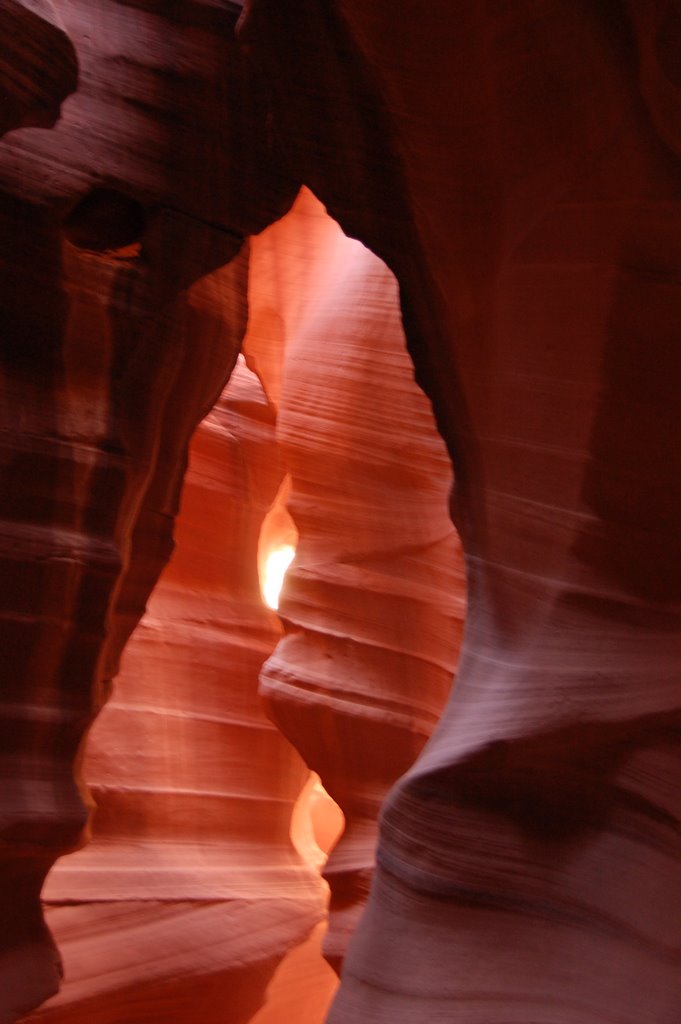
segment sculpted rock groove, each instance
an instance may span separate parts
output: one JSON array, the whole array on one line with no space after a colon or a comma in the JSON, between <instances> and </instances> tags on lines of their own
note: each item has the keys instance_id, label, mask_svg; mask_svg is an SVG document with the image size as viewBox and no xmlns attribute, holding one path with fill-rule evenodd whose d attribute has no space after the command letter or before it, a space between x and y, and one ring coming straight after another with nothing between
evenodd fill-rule
<instances>
[{"instance_id":1,"label":"sculpted rock groove","mask_svg":"<svg viewBox=\"0 0 681 1024\"><path fill-rule=\"evenodd\" d=\"M39 909L39 889L52 862L79 842L87 816L74 771L84 733L106 698L122 649L171 550L172 527L191 434L218 396L236 358L246 321L246 237L284 212L298 188L279 167L257 98L233 37L236 9L197 2L169 6L93 0L61 0L57 30L47 2L7 3L0 14L20 21L4 54L0 74L20 84L29 107L35 98L21 40L29 15L45 22L28 27L40 84L56 83L43 103L56 104L73 86L69 38L78 56L79 88L63 105L61 118L52 130L22 127L0 140L1 317L0 382L0 574L2 578L0 633L5 669L0 716L3 756L0 795L0 907L4 924L0 960L0 1021L7 1024L57 990L60 967ZM123 239L110 229L123 209L135 212Z\"/></svg>"},{"instance_id":2,"label":"sculpted rock groove","mask_svg":"<svg viewBox=\"0 0 681 1024\"><path fill-rule=\"evenodd\" d=\"M119 1021L204 1022L246 1024L258 1010L274 968L289 948L301 943L325 914L326 892L319 875L296 856L289 835L292 808L307 776L304 764L264 714L257 697L258 670L280 636L279 622L261 601L256 558L260 524L277 491L282 474L273 413L256 378L240 362L217 404L195 433L176 531L177 547L126 650L113 695L91 731L82 772L97 804L89 846L57 864L46 884L47 917L65 961L66 977L61 993L29 1019L47 1024L114 1024Z\"/></svg>"}]
</instances>

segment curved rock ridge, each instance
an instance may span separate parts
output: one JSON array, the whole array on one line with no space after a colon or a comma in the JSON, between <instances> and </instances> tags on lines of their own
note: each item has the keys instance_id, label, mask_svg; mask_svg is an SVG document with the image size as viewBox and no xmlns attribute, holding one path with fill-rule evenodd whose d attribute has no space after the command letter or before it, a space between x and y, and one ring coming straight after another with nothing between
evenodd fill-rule
<instances>
[{"instance_id":1,"label":"curved rock ridge","mask_svg":"<svg viewBox=\"0 0 681 1024\"><path fill-rule=\"evenodd\" d=\"M42 922L37 894L53 860L79 842L87 814L72 768L86 730L107 696L120 654L172 549L172 530L190 435L217 398L235 361L246 319L244 236L261 228L285 209L297 189L278 167L255 93L233 38L235 14L225 7L195 2L167 6L98 0L62 0L58 14L79 58L80 84L53 130L21 128L0 140L0 322L0 578L0 640L4 664L0 726L3 756L0 796L0 912L4 923L0 961L0 1021L7 1024L57 989L59 962ZM39 57L42 35L32 34L41 81L48 82L60 59L58 49ZM37 1L12 8L48 9Z\"/></svg>"},{"instance_id":2,"label":"curved rock ridge","mask_svg":"<svg viewBox=\"0 0 681 1024\"><path fill-rule=\"evenodd\" d=\"M464 613L464 587L458 541L446 511L452 471L443 444L436 431L428 403L414 382L401 328L396 281L381 261L359 243L347 238L310 193L303 189L291 213L252 242L246 356L279 401L277 431L291 483L287 506L299 534L295 560L288 572L279 610L287 632L261 673L261 689L270 714L316 772L345 815L346 829L323 872L331 887L330 928L324 946L329 962L339 968L349 937L366 898L373 865L377 814L388 788L413 761L434 727L451 685ZM285 347L283 360L273 352L273 344Z\"/></svg>"},{"instance_id":3,"label":"curved rock ridge","mask_svg":"<svg viewBox=\"0 0 681 1024\"><path fill-rule=\"evenodd\" d=\"M78 86L78 63L72 42L59 20L53 4L48 0L0 0L0 37L3 41L0 57L0 136L13 129L31 125L49 127L58 119L61 104Z\"/></svg>"},{"instance_id":4,"label":"curved rock ridge","mask_svg":"<svg viewBox=\"0 0 681 1024\"><path fill-rule=\"evenodd\" d=\"M262 520L279 488L282 470L275 439L274 415L255 376L239 363L220 400L194 435L176 531L176 551L151 598L147 612L128 644L112 697L90 732L82 771L96 803L92 838L85 849L59 862L49 876L44 893L48 920L64 957L67 976L60 994L29 1018L37 1022L113 1024L119 1020L162 1021L248 1022L259 1007L275 966L290 948L301 943L325 914L326 888L316 870L298 858L290 841L291 812L308 774L299 756L264 715L257 696L258 672L280 636L279 620L261 603L256 554Z\"/></svg>"},{"instance_id":5,"label":"curved rock ridge","mask_svg":"<svg viewBox=\"0 0 681 1024\"><path fill-rule=\"evenodd\" d=\"M75 264L75 281L59 368L41 379L10 372L3 377L5 485L3 492L3 642L13 679L3 693L2 722L5 779L0 796L4 863L16 863L27 896L25 900L9 866L2 874L2 899L8 904L6 940L9 944L16 926L16 944L31 949L31 965L21 972L23 993L3 1006L9 1017L53 983L41 975L37 960L41 933L37 896L44 875L54 858L79 842L87 815L72 769L85 730L107 694L105 657L114 658L118 635L111 618L116 594L121 608L131 592L142 603L169 553L168 542L188 439L205 408L206 392L228 373L245 320L243 259L197 284L145 330L136 357L116 365L127 345L114 330L117 307L134 322L143 315L133 303L116 297L115 282L127 271L133 283L139 271L134 267L121 271L104 259L68 254ZM131 538L144 530L151 534L145 556L128 569L126 579L142 580L135 589L119 586L130 557ZM168 404L191 364L197 390L178 415L178 407ZM196 337L204 341L203 366L195 356ZM97 331L101 347L92 352L91 331ZM159 500L142 507L145 491ZM161 459L158 447L161 438L168 442ZM51 962L50 946L45 946L45 965Z\"/></svg>"},{"instance_id":6,"label":"curved rock ridge","mask_svg":"<svg viewBox=\"0 0 681 1024\"><path fill-rule=\"evenodd\" d=\"M469 612L455 690L426 751L390 794L382 816L377 882L349 954L330 1022L540 1021L544 1024L670 1022L678 1017L681 937L679 699L681 567L681 448L678 444L681 176L677 106L681 47L678 4L578 4L480 1L465 5L301 1L294 10L269 0L251 0L241 31L271 96L273 113L290 165L344 227L383 257L399 280L408 345L454 463L457 484L452 510L466 550Z\"/></svg>"}]
</instances>

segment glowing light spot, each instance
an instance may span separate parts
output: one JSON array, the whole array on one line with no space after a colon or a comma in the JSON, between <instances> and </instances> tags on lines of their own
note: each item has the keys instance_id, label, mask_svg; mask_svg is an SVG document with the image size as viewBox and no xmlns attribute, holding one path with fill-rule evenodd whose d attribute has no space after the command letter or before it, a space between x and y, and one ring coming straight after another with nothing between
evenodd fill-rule
<instances>
[{"instance_id":1,"label":"glowing light spot","mask_svg":"<svg viewBox=\"0 0 681 1024\"><path fill-rule=\"evenodd\" d=\"M278 609L280 592L282 588L286 572L295 555L295 548L290 545L285 545L271 551L266 560L262 589L264 602L274 610Z\"/></svg>"}]
</instances>

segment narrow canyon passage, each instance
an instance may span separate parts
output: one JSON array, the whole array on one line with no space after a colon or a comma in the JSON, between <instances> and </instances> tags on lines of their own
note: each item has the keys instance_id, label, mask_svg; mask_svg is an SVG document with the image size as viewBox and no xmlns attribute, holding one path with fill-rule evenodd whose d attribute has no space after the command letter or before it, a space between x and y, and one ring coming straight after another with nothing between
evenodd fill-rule
<instances>
[{"instance_id":1,"label":"narrow canyon passage","mask_svg":"<svg viewBox=\"0 0 681 1024\"><path fill-rule=\"evenodd\" d=\"M123 1020L258 1024L295 1018L302 1024L321 1024L336 985L329 963L339 970L349 938L365 902L374 865L377 815L387 790L413 760L431 731L451 685L465 606L459 545L448 517L449 463L428 405L414 382L401 328L396 283L381 261L343 233L305 189L287 217L250 242L249 319L243 351L221 398L194 436L175 536L176 549L126 649L112 696L90 732L81 774L96 804L89 844L57 863L44 889L46 916L64 959L65 977L60 993L27 1019L53 1024L111 1024ZM327 848L335 843L342 815L327 795L306 785L307 770L299 755L320 775L345 815L345 829L324 871L331 892L330 929L324 924L328 894L314 833ZM295 556L280 599L265 577L269 556L287 549ZM265 717L257 694L261 692L292 746ZM278 604L283 628L266 605Z\"/></svg>"},{"instance_id":2,"label":"narrow canyon passage","mask_svg":"<svg viewBox=\"0 0 681 1024\"><path fill-rule=\"evenodd\" d=\"M0 0L0 1022L139 1024L180 1020L238 1024L451 1024L678 1024L681 1001L681 400L681 9L675 0L431 0L182 0ZM257 568L277 531L295 553L276 613L264 602ZM314 770L347 825L326 863L320 849L333 830L304 810ZM88 827L88 786L100 806Z\"/></svg>"},{"instance_id":3,"label":"narrow canyon passage","mask_svg":"<svg viewBox=\"0 0 681 1024\"><path fill-rule=\"evenodd\" d=\"M452 470L428 402L415 383L404 340L396 281L382 262L359 243L348 239L308 191L303 190L290 213L253 242L249 325L243 347L246 357L278 401L277 435L291 480L286 506L298 531L296 558L289 571L280 610L286 634L262 669L260 688L270 715L320 777L345 814L346 828L324 871L331 888L330 926L325 941L325 956L340 971L347 943L366 900L373 867L377 816L388 789L415 759L435 725L452 684L464 618L465 590L460 546L447 512ZM282 349L273 359L277 339Z\"/></svg>"},{"instance_id":4,"label":"narrow canyon passage","mask_svg":"<svg viewBox=\"0 0 681 1024\"><path fill-rule=\"evenodd\" d=\"M681 212L680 23L676 4L519 3L419 4L302 1L294 11L271 0L252 0L240 33L266 82L289 163L349 233L380 254L398 277L408 346L457 473L451 509L466 552L469 609L454 693L421 757L392 790L382 813L374 887L350 946L329 1024L533 1022L544 1024L670 1022L678 1018L681 939L679 700L681 654L679 376L681 372L678 226Z\"/></svg>"}]
</instances>

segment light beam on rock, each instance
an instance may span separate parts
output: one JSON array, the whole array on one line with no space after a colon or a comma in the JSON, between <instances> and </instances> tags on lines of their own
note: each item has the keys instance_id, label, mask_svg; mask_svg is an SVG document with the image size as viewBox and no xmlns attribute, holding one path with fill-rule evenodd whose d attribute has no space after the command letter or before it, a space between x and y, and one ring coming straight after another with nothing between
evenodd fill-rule
<instances>
[{"instance_id":1,"label":"light beam on rock","mask_svg":"<svg viewBox=\"0 0 681 1024\"><path fill-rule=\"evenodd\" d=\"M263 600L272 610L277 610L279 605L279 597L287 570L295 555L295 548L288 544L274 549L267 557L265 564L264 579L262 585Z\"/></svg>"}]
</instances>

